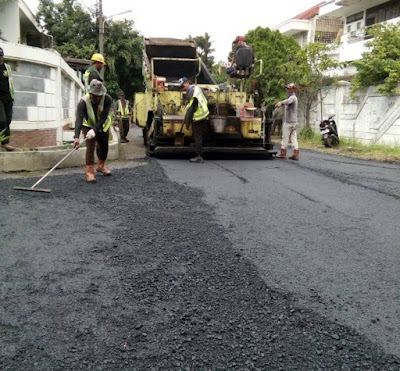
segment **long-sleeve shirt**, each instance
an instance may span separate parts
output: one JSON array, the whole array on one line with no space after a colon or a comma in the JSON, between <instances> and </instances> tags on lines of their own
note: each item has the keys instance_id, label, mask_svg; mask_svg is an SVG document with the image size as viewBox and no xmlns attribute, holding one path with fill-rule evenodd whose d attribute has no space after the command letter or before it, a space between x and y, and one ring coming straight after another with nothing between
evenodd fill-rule
<instances>
[{"instance_id":1,"label":"long-sleeve shirt","mask_svg":"<svg viewBox=\"0 0 400 371\"><path fill-rule=\"evenodd\" d=\"M99 117L98 112L98 103L97 105L92 102L93 112L94 110L96 120L96 124L93 128L95 132L98 132L107 119L109 114L112 103L112 99L107 93L105 97L103 110ZM85 101L81 99L77 107L75 126L75 134L74 138L79 138L83 122L84 119L88 120L87 108Z\"/></svg>"},{"instance_id":2,"label":"long-sleeve shirt","mask_svg":"<svg viewBox=\"0 0 400 371\"><path fill-rule=\"evenodd\" d=\"M297 117L298 113L298 100L295 94L296 93L291 93L289 97L287 99L280 102L281 104L286 106L285 109L285 120L283 120L287 123L297 123L298 119Z\"/></svg>"},{"instance_id":3,"label":"long-sleeve shirt","mask_svg":"<svg viewBox=\"0 0 400 371\"><path fill-rule=\"evenodd\" d=\"M90 82L94 79L96 79L102 82L103 82L103 78L101 77L100 73L94 66L90 66L88 70L89 71L90 71L89 77L89 81L88 82L90 86Z\"/></svg>"},{"instance_id":4,"label":"long-sleeve shirt","mask_svg":"<svg viewBox=\"0 0 400 371\"><path fill-rule=\"evenodd\" d=\"M7 102L11 101L12 99L9 86L9 78L5 64L4 63L0 65L0 100Z\"/></svg>"}]
</instances>

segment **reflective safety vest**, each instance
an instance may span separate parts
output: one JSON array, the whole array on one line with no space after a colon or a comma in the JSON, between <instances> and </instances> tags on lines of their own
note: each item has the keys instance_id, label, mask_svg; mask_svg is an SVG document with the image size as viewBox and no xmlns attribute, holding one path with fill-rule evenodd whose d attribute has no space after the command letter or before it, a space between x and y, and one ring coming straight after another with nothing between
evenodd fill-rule
<instances>
[{"instance_id":1,"label":"reflective safety vest","mask_svg":"<svg viewBox=\"0 0 400 371\"><path fill-rule=\"evenodd\" d=\"M188 104L186 107L187 110L193 103L194 99L198 99L198 105L197 109L194 114L193 119L194 122L199 121L206 119L209 115L208 105L207 104L207 100L202 91L198 86L194 86L192 87L194 90L193 95Z\"/></svg>"},{"instance_id":2,"label":"reflective safety vest","mask_svg":"<svg viewBox=\"0 0 400 371\"><path fill-rule=\"evenodd\" d=\"M14 99L14 88L12 76L12 72L11 68L8 64L4 63L7 73L9 84L9 88L10 94L12 99Z\"/></svg>"},{"instance_id":3,"label":"reflective safety vest","mask_svg":"<svg viewBox=\"0 0 400 371\"><path fill-rule=\"evenodd\" d=\"M122 105L122 101L120 100L118 100L118 111L120 112L121 116L121 118L129 118L129 113L130 115L129 108L129 102L130 101L126 100L125 101L126 104L124 108Z\"/></svg>"},{"instance_id":4,"label":"reflective safety vest","mask_svg":"<svg viewBox=\"0 0 400 371\"><path fill-rule=\"evenodd\" d=\"M82 125L87 127L92 128L95 126L96 122L96 117L93 108L92 103L90 98L90 94L86 94L82 99L84 100L86 104L87 112L88 119L84 119ZM102 127L102 131L105 132L110 128L112 121L111 117L109 114L108 116ZM105 95L104 95L101 100L98 107L98 115L99 117L102 111L103 111L104 105Z\"/></svg>"},{"instance_id":5,"label":"reflective safety vest","mask_svg":"<svg viewBox=\"0 0 400 371\"><path fill-rule=\"evenodd\" d=\"M98 77L97 79L102 82L103 80L103 79L100 74L98 70L92 66L90 66L85 72L84 76L85 92L88 93L88 91L90 83L89 79L90 73L94 72L95 73L99 76Z\"/></svg>"}]
</instances>

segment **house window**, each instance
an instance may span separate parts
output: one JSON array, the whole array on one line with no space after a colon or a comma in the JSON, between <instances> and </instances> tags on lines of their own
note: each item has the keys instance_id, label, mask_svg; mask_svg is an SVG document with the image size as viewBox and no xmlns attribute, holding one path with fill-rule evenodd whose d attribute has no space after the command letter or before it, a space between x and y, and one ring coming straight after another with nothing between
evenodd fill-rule
<instances>
[{"instance_id":1,"label":"house window","mask_svg":"<svg viewBox=\"0 0 400 371\"><path fill-rule=\"evenodd\" d=\"M364 12L362 11L355 14L351 15L346 18L346 24L352 23L357 21L363 19L364 15Z\"/></svg>"},{"instance_id":2,"label":"house window","mask_svg":"<svg viewBox=\"0 0 400 371\"><path fill-rule=\"evenodd\" d=\"M351 32L351 25L348 25L347 27L347 31L348 33Z\"/></svg>"},{"instance_id":3,"label":"house window","mask_svg":"<svg viewBox=\"0 0 400 371\"><path fill-rule=\"evenodd\" d=\"M387 2L366 10L366 26L370 26L376 23L380 23L394 18L400 17L400 0L392 0Z\"/></svg>"}]
</instances>

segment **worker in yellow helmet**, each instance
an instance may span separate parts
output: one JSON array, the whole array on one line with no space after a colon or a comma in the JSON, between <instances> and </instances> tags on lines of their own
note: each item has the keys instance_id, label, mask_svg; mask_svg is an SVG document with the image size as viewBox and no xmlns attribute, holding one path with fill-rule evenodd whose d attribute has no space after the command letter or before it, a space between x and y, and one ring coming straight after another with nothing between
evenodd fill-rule
<instances>
[{"instance_id":1,"label":"worker in yellow helmet","mask_svg":"<svg viewBox=\"0 0 400 371\"><path fill-rule=\"evenodd\" d=\"M90 82L94 79L103 82L103 78L100 73L100 72L104 65L106 65L105 59L102 54L96 53L91 56L92 65L85 71L84 78L85 90L87 94L90 84Z\"/></svg>"}]
</instances>

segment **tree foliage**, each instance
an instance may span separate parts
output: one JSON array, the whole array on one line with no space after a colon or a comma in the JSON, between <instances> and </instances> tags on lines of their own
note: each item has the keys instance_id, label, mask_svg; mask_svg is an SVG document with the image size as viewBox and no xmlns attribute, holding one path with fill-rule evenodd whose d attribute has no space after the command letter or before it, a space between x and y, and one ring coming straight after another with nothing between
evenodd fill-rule
<instances>
[{"instance_id":1,"label":"tree foliage","mask_svg":"<svg viewBox=\"0 0 400 371\"><path fill-rule=\"evenodd\" d=\"M386 95L400 92L399 86L400 80L400 23L395 24L385 23L380 23L372 26L367 30L367 34L374 38L365 44L371 49L363 53L362 59L352 63L357 67L358 72L352 82L352 94L361 89L371 86L378 86L378 92Z\"/></svg>"},{"instance_id":2,"label":"tree foliage","mask_svg":"<svg viewBox=\"0 0 400 371\"><path fill-rule=\"evenodd\" d=\"M111 86L108 82L106 87L113 91L116 96L119 92L118 89L123 90L128 97L132 96L134 91L141 91L143 88L142 63L143 47L143 40L139 33L133 29L134 21L128 20L113 22L106 22L105 43L104 47L107 58L107 73L109 76L105 75L106 81L110 82L114 82L115 86Z\"/></svg>"},{"instance_id":3,"label":"tree foliage","mask_svg":"<svg viewBox=\"0 0 400 371\"><path fill-rule=\"evenodd\" d=\"M96 10L87 11L75 0L63 0L56 4L54 0L40 0L36 17L45 30L53 37L55 49L64 57L70 57L86 59L90 59L92 54L98 52L98 26L96 14ZM128 97L132 96L134 91L140 91L143 87L143 80L141 72L142 50L142 38L134 28L134 22L128 20L114 22L106 18L104 40L104 52L107 63L105 71L105 84L110 94L116 97L121 89Z\"/></svg>"},{"instance_id":4,"label":"tree foliage","mask_svg":"<svg viewBox=\"0 0 400 371\"><path fill-rule=\"evenodd\" d=\"M203 35L193 37L189 35L188 39L191 40L195 41L199 55L207 67L207 68L211 69L214 63L214 56L210 55L216 50L212 47L212 42L210 39L211 37L207 32Z\"/></svg>"},{"instance_id":5,"label":"tree foliage","mask_svg":"<svg viewBox=\"0 0 400 371\"><path fill-rule=\"evenodd\" d=\"M268 28L263 28L259 27L254 30L249 31L246 35L246 41L253 49L256 59L263 61L263 74L259 75L260 71L257 67L253 72L252 77L256 82L256 88L259 93L259 100L266 105L267 112L271 112L273 105L278 101L286 97L285 86L288 82L293 82L300 87L299 95L301 100L305 106L305 122L308 127L310 124L310 110L318 101L318 96L324 83L325 76L326 72L340 66L340 63L334 60L331 56L332 51L336 49L338 45L327 45L320 43L311 43L302 49L292 37L283 36L279 31L273 31Z\"/></svg>"},{"instance_id":6,"label":"tree foliage","mask_svg":"<svg viewBox=\"0 0 400 371\"><path fill-rule=\"evenodd\" d=\"M39 22L44 28L53 38L56 50L64 57L87 58L89 53L95 50L97 43L96 39L97 35L97 30L93 15L87 12L74 0L66 0L56 3L52 0L40 0L36 16Z\"/></svg>"},{"instance_id":7,"label":"tree foliage","mask_svg":"<svg viewBox=\"0 0 400 371\"><path fill-rule=\"evenodd\" d=\"M332 58L332 53L338 48L338 44L324 44L317 42L308 44L297 52L295 57L296 59L297 68L295 72L294 79L298 84L299 88L299 99L303 102L305 109L304 111L306 127L310 127L310 111L320 103L322 108L322 99L323 101L322 87L326 84L328 71L335 69L341 66L343 64Z\"/></svg>"},{"instance_id":8,"label":"tree foliage","mask_svg":"<svg viewBox=\"0 0 400 371\"><path fill-rule=\"evenodd\" d=\"M296 80L294 78L296 67L295 55L301 48L294 39L283 35L278 31L273 31L268 28L257 27L255 30L251 30L245 35L246 41L253 49L256 59L263 61L263 75L256 77L260 72L258 68L254 70L251 78L256 81L256 88L259 94L259 100L264 103L269 111L271 111L273 104L282 99L285 95L284 87L287 82Z\"/></svg>"}]
</instances>

